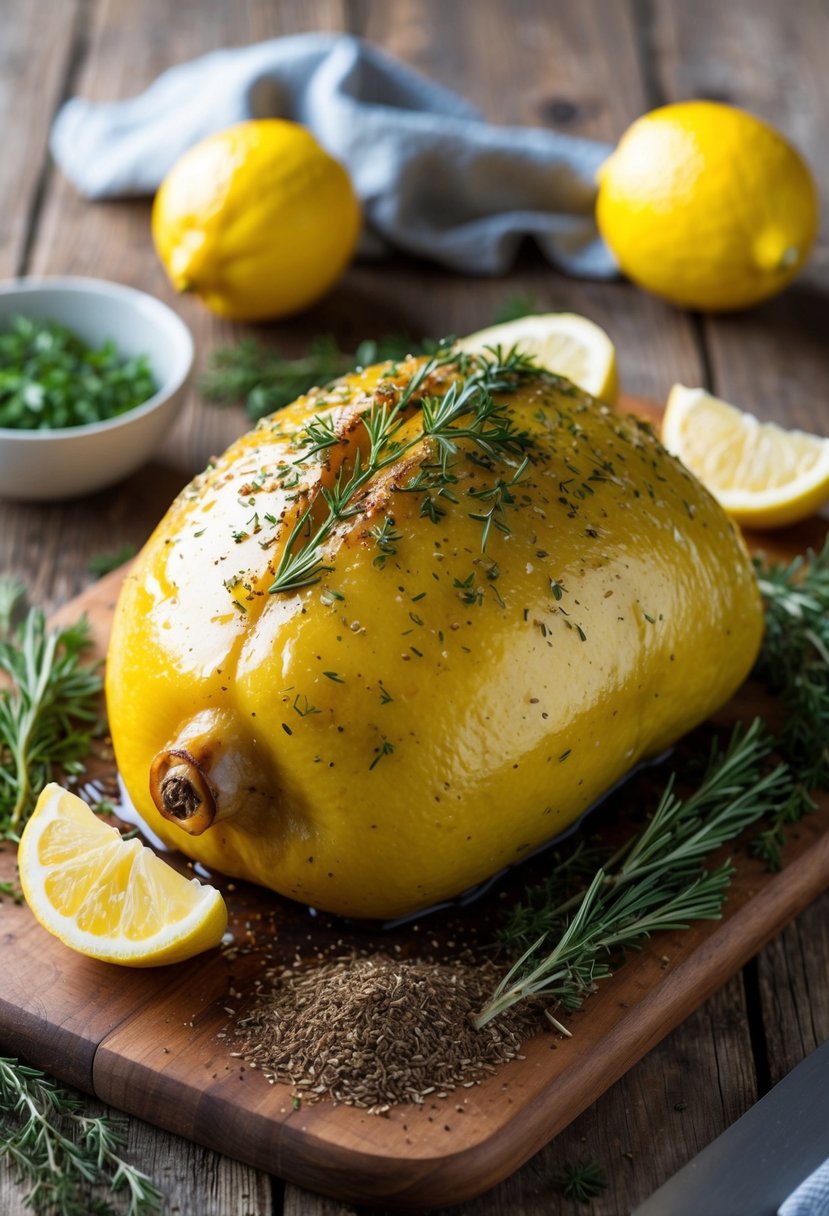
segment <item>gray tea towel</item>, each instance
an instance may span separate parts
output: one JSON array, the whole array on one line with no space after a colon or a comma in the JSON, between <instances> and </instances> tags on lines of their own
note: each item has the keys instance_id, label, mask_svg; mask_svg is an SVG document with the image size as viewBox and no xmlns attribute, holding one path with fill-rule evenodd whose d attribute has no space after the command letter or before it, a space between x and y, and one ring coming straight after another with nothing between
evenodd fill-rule
<instances>
[{"instance_id":1,"label":"gray tea towel","mask_svg":"<svg viewBox=\"0 0 829 1216\"><path fill-rule=\"evenodd\" d=\"M82 194L92 199L153 193L174 162L194 143L217 130L251 118L282 117L305 124L325 148L348 168L368 221L361 253L374 257L393 247L472 274L501 274L508 268L524 236L533 237L550 262L570 273L601 279L615 274L615 262L598 235L594 221L595 171L611 150L607 145L538 128L493 126L469 103L358 38L308 33L236 49L219 50L164 72L143 94L128 100L96 104L76 98L67 102L56 117L50 147L59 166Z\"/></svg>"}]
</instances>

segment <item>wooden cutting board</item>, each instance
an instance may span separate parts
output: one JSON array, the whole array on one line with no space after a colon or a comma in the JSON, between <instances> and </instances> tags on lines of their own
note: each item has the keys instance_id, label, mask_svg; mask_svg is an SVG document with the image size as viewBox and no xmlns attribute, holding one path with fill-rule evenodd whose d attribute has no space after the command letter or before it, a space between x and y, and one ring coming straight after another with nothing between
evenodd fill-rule
<instances>
[{"instance_id":1,"label":"wooden cutting board","mask_svg":"<svg viewBox=\"0 0 829 1216\"><path fill-rule=\"evenodd\" d=\"M823 797L817 810L791 831L782 873L772 875L743 849L735 856L737 872L722 920L653 938L571 1019L572 1039L543 1032L525 1046L524 1058L508 1064L483 1084L417 1105L394 1108L385 1118L326 1102L294 1108L288 1087L272 1085L231 1055L230 1011L242 1005L268 966L315 954L320 949L379 949L411 955L425 948L439 955L457 941L486 943L511 891L518 892L533 872L543 873L543 856L503 879L498 889L473 904L431 915L394 930L310 916L307 910L245 883L224 884L235 945L176 967L133 971L76 956L38 926L26 907L5 899L0 906L3 984L0 993L0 1051L22 1057L113 1106L303 1186L344 1199L406 1208L456 1203L482 1193L513 1171L572 1120L740 967L829 884L829 799ZM104 653L122 572L114 572L61 610L60 620L89 615L100 654ZM774 551L783 556L821 543L827 521L816 520L775 540ZM763 707L763 691L748 684L716 718L723 724L752 717ZM601 813L617 825L641 801L641 788L628 784ZM0 848L0 880L15 880L14 850ZM112 758L105 753L98 761L112 777Z\"/></svg>"}]
</instances>

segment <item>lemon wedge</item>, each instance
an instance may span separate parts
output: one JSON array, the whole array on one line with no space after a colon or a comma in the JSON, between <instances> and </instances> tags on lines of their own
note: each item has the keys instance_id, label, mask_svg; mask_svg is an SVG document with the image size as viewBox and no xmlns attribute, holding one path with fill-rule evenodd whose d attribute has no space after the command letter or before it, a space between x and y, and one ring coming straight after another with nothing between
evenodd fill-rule
<instances>
[{"instance_id":1,"label":"lemon wedge","mask_svg":"<svg viewBox=\"0 0 829 1216\"><path fill-rule=\"evenodd\" d=\"M116 829L99 820L83 800L53 782L45 787L21 838L18 855L20 882L27 902L38 921L65 944L87 956L136 968L178 962L218 944L226 928L227 912L221 894L214 888L183 877L136 839L124 840Z\"/></svg>"},{"instance_id":2,"label":"lemon wedge","mask_svg":"<svg viewBox=\"0 0 829 1216\"><path fill-rule=\"evenodd\" d=\"M670 390L662 427L662 440L666 448L681 459L719 501L729 515L742 525L761 529L781 527L809 517L829 499L829 440L797 430L787 430L773 423L761 423L757 418L699 389L693 389L677 384Z\"/></svg>"},{"instance_id":3,"label":"lemon wedge","mask_svg":"<svg viewBox=\"0 0 829 1216\"><path fill-rule=\"evenodd\" d=\"M516 346L523 353L531 354L541 366L568 379L592 395L611 404L615 403L618 393L615 347L605 331L587 318L569 313L531 315L484 329L461 340L458 345L462 350L478 354L487 348L500 347L504 352Z\"/></svg>"}]
</instances>

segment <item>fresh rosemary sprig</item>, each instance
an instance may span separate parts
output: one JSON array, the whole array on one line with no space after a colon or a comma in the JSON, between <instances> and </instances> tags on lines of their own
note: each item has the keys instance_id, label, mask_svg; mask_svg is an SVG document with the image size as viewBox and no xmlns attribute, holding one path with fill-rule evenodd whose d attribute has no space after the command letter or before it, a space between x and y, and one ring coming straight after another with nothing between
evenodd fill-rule
<instances>
[{"instance_id":1,"label":"fresh rosemary sprig","mask_svg":"<svg viewBox=\"0 0 829 1216\"><path fill-rule=\"evenodd\" d=\"M782 714L779 742L782 751L806 789L829 788L829 542L828 538L821 552L795 558L789 565L755 562L759 587L765 601L766 631L755 674L780 698Z\"/></svg>"},{"instance_id":2,"label":"fresh rosemary sprig","mask_svg":"<svg viewBox=\"0 0 829 1216\"><path fill-rule=\"evenodd\" d=\"M449 342L442 343L434 355L420 366L392 405L385 396L376 400L360 420L368 441L368 452L364 459L359 447L350 470L341 465L332 488L324 487L319 492L327 511L315 526L312 518L318 499L313 499L299 516L285 546L269 592L294 591L317 582L325 569L324 546L337 524L359 513L361 492L380 471L401 460L406 453L426 440L435 452L435 463L430 465L428 487L419 479L417 488L442 489L454 481L452 467L462 441L468 441L490 458L502 460L523 455L528 442L526 435L517 428L504 404L495 400L493 393L513 388L531 376L543 375L531 358L514 349L506 353L496 350L480 354L458 354ZM297 464L312 458L333 442L325 427L313 423L303 431L304 448ZM457 365L460 379L454 380L445 393L435 397L426 392L430 376L449 363ZM398 438L406 422L406 409L418 404L422 423L405 441Z\"/></svg>"},{"instance_id":3,"label":"fresh rosemary sprig","mask_svg":"<svg viewBox=\"0 0 829 1216\"><path fill-rule=\"evenodd\" d=\"M52 631L47 629L42 611L31 608L15 631L0 637L0 670L8 679L8 684L0 689L0 837L16 840L34 804L35 797L58 768L64 775L81 772L99 721L99 697L103 683L97 666L83 661L90 644L87 621ZM6 580L0 580L3 614L10 623L21 590L12 593Z\"/></svg>"},{"instance_id":4,"label":"fresh rosemary sprig","mask_svg":"<svg viewBox=\"0 0 829 1216\"><path fill-rule=\"evenodd\" d=\"M207 367L198 386L206 400L221 404L234 404L242 400L250 418L255 421L289 404L312 387L325 385L360 366L368 366L376 362L402 359L409 353L416 354L425 348L423 343L413 341L404 335L384 337L362 341L355 352L343 352L331 335L314 338L305 356L290 360L248 339L233 346L219 348L210 355Z\"/></svg>"},{"instance_id":5,"label":"fresh rosemary sprig","mask_svg":"<svg viewBox=\"0 0 829 1216\"><path fill-rule=\"evenodd\" d=\"M59 1086L39 1070L9 1058L0 1058L0 1153L9 1157L21 1176L33 1185L25 1201L36 1212L56 1216L118 1216L141 1216L160 1211L163 1195L147 1176L121 1158L118 1151L125 1142L124 1124L106 1115L95 1117L84 1114L81 1097ZM128 1206L113 1207L109 1202L94 1195L93 1188L100 1186L128 1193Z\"/></svg>"},{"instance_id":6,"label":"fresh rosemary sprig","mask_svg":"<svg viewBox=\"0 0 829 1216\"><path fill-rule=\"evenodd\" d=\"M718 918L733 872L728 862L713 871L704 869L704 858L764 816L790 795L794 783L785 764L765 772L765 763L773 742L758 719L746 731L737 726L724 752L713 750L706 775L697 790L683 801L674 793L672 776L648 825L600 866L586 890L543 912L535 926L523 911L522 935L542 929L503 979L489 1002L474 1019L479 1028L509 1007L529 997L545 997L564 1009L578 1009L600 980L608 977L625 952L658 930L686 928L693 920ZM543 948L549 937L557 943L545 954ZM557 1028L564 1028L548 1013Z\"/></svg>"}]
</instances>

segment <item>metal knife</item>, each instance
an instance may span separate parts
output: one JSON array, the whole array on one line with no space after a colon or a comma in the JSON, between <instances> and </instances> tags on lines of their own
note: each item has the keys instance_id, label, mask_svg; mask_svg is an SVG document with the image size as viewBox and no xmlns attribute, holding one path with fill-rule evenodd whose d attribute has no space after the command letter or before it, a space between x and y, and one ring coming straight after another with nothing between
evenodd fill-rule
<instances>
[{"instance_id":1,"label":"metal knife","mask_svg":"<svg viewBox=\"0 0 829 1216\"><path fill-rule=\"evenodd\" d=\"M756 1104L634 1211L633 1216L774 1216L779 1206L829 1155L829 1040L825 1041Z\"/></svg>"}]
</instances>

